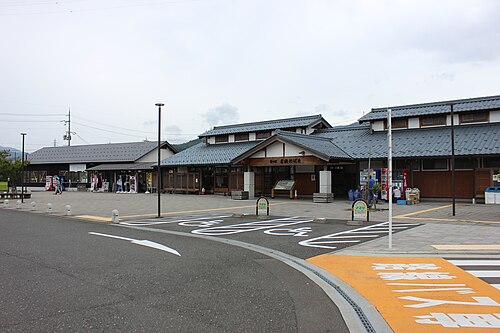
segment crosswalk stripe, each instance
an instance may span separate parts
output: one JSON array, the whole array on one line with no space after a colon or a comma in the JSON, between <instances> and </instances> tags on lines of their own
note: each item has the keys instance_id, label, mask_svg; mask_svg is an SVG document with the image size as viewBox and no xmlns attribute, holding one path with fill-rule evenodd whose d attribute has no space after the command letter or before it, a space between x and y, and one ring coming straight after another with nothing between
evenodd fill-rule
<instances>
[{"instance_id":1,"label":"crosswalk stripe","mask_svg":"<svg viewBox=\"0 0 500 333\"><path fill-rule=\"evenodd\" d=\"M485 270L477 271L471 270L467 270L465 271L477 277L482 278L496 277L500 277L500 271L483 271Z\"/></svg>"},{"instance_id":2,"label":"crosswalk stripe","mask_svg":"<svg viewBox=\"0 0 500 333\"><path fill-rule=\"evenodd\" d=\"M500 260L448 260L448 261L457 266L500 266Z\"/></svg>"}]
</instances>

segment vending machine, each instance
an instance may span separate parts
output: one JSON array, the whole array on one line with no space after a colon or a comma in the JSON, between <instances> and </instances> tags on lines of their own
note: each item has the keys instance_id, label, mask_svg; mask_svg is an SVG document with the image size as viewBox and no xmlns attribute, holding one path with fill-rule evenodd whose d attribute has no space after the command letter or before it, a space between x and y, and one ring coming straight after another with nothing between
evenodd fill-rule
<instances>
[{"instance_id":1,"label":"vending machine","mask_svg":"<svg viewBox=\"0 0 500 333\"><path fill-rule=\"evenodd\" d=\"M389 199L389 193L388 174L388 168L381 168L380 173L381 196L381 199L388 201Z\"/></svg>"}]
</instances>

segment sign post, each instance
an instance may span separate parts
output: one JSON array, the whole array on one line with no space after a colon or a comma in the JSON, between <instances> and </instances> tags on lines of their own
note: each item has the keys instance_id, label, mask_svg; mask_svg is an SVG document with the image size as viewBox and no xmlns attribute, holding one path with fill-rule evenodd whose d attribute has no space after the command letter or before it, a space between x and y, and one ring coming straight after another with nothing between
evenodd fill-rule
<instances>
[{"instance_id":1,"label":"sign post","mask_svg":"<svg viewBox=\"0 0 500 333\"><path fill-rule=\"evenodd\" d=\"M256 200L256 214L258 217L260 209L261 210L266 210L266 213L268 217L269 215L269 203L268 199L262 196Z\"/></svg>"},{"instance_id":2,"label":"sign post","mask_svg":"<svg viewBox=\"0 0 500 333\"><path fill-rule=\"evenodd\" d=\"M353 202L352 207L352 221L365 221L369 222L369 217L368 202L363 199L358 199Z\"/></svg>"}]
</instances>

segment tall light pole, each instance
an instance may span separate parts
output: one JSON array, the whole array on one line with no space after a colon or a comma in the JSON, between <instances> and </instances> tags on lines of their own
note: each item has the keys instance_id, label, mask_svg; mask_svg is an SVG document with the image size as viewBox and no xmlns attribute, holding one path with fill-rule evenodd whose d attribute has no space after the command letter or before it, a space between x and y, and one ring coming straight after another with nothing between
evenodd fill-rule
<instances>
[{"instance_id":1,"label":"tall light pole","mask_svg":"<svg viewBox=\"0 0 500 333\"><path fill-rule=\"evenodd\" d=\"M22 183L21 202L24 203L24 189L25 177L24 173L25 173L24 167L25 153L24 149L25 147L25 136L28 134L26 133L20 133L22 136L22 164L21 168L22 176Z\"/></svg>"},{"instance_id":2,"label":"tall light pole","mask_svg":"<svg viewBox=\"0 0 500 333\"><path fill-rule=\"evenodd\" d=\"M389 210L389 233L388 237L389 245L388 243L389 249L392 249L393 243L392 244L393 238L392 239L393 229L392 231L393 223L393 211L392 189L393 185L392 178L392 149L393 151L392 142L392 110L389 108L387 111L387 117L388 115L387 121L388 131L387 135L388 149L388 188Z\"/></svg>"},{"instance_id":3,"label":"tall light pole","mask_svg":"<svg viewBox=\"0 0 500 333\"><path fill-rule=\"evenodd\" d=\"M450 105L451 119L451 164L452 178L451 182L452 198L452 216L456 216L456 203L455 205L456 197L456 185L455 180L456 182L455 173L455 153L454 126L454 105L452 104Z\"/></svg>"},{"instance_id":4,"label":"tall light pole","mask_svg":"<svg viewBox=\"0 0 500 333\"><path fill-rule=\"evenodd\" d=\"M160 152L161 140L161 107L165 105L162 103L156 103L155 106L158 106L158 145L157 160L158 164L157 169L158 167L157 174L157 196L158 200L157 205L157 218L161 218L161 200L160 196L161 180L161 156Z\"/></svg>"}]
</instances>

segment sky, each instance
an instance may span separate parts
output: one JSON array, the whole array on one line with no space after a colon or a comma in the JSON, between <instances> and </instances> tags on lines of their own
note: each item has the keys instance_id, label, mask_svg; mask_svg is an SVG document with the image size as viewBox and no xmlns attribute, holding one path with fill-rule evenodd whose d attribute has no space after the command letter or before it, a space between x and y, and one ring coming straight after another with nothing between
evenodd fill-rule
<instances>
[{"instance_id":1,"label":"sky","mask_svg":"<svg viewBox=\"0 0 500 333\"><path fill-rule=\"evenodd\" d=\"M161 120L162 138L174 144L188 141L214 126L317 114L321 114L333 126L353 123L372 108L495 95L500 95L500 1L492 0L389 1L377 0L138 0L0 0L0 146L22 149L22 132L26 132L25 151L32 152L43 147L67 145L63 138L68 126L64 122L71 109L72 145L158 140L158 103L164 103Z\"/></svg>"}]
</instances>

